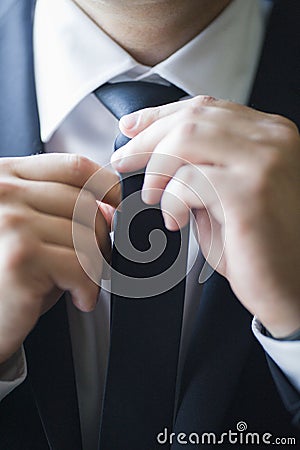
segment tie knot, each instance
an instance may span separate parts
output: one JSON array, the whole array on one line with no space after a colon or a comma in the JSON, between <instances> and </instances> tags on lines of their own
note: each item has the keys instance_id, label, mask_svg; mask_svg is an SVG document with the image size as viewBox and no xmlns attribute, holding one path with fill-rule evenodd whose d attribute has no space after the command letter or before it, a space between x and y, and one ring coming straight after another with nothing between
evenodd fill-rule
<instances>
[{"instance_id":1,"label":"tie knot","mask_svg":"<svg viewBox=\"0 0 300 450\"><path fill-rule=\"evenodd\" d=\"M95 95L112 114L119 120L123 115L131 113L144 108L158 106L178 100L186 94L183 90L173 85L165 85L141 81L133 81L131 82L107 83L94 91Z\"/></svg>"}]
</instances>

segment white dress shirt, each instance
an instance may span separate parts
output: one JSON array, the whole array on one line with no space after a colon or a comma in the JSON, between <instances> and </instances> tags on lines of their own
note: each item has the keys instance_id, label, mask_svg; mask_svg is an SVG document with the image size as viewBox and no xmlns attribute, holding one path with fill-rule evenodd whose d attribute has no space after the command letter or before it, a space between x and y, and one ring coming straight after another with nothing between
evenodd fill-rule
<instances>
[{"instance_id":1,"label":"white dress shirt","mask_svg":"<svg viewBox=\"0 0 300 450\"><path fill-rule=\"evenodd\" d=\"M103 165L109 162L114 140L118 132L118 122L91 93L99 86L109 81L142 80L174 83L190 95L205 94L228 99L241 103L247 103L255 74L262 44L267 10L262 0L234 0L216 20L194 39L164 61L152 68L139 64L124 50L113 41L70 0L37 0L34 29L34 49L37 96L42 139L48 152L70 152L84 155ZM96 309L93 313L82 313L69 302L68 308L82 431L84 450L97 450L100 412L109 342L109 294L103 290ZM254 322L254 333L265 349L283 370L295 386L300 390L300 366L294 362L300 359L300 342L279 342L261 335L258 322ZM199 301L201 287L197 282L197 271L193 270L188 278L180 359L182 363L189 336L193 314ZM0 399L23 380L26 375L24 356L19 355L18 366L14 372L11 367L0 370ZM197 243L191 235L190 260L197 250Z\"/></svg>"}]
</instances>

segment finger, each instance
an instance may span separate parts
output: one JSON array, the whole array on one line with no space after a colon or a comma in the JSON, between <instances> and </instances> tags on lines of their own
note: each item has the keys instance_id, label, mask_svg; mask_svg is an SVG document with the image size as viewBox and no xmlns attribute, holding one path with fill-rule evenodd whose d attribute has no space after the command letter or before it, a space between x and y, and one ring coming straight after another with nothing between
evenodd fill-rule
<instances>
[{"instance_id":1,"label":"finger","mask_svg":"<svg viewBox=\"0 0 300 450\"><path fill-rule=\"evenodd\" d=\"M20 178L35 181L47 181L60 183L81 188L88 182L88 189L96 195L99 199L104 200L113 205L118 204L120 200L120 189L118 176L112 171L102 167L87 158L74 154L56 154L52 153L11 159L14 174Z\"/></svg>"},{"instance_id":2,"label":"finger","mask_svg":"<svg viewBox=\"0 0 300 450\"><path fill-rule=\"evenodd\" d=\"M41 263L44 269L57 287L63 291L70 291L74 303L81 311L90 311L94 309L96 304L99 291L99 287L92 279L100 279L101 275L102 267L95 267L88 257L84 253L80 254L80 260L85 261L85 267L89 268L87 273L83 269L74 250L53 245L44 244L42 248L42 259Z\"/></svg>"},{"instance_id":3,"label":"finger","mask_svg":"<svg viewBox=\"0 0 300 450\"><path fill-rule=\"evenodd\" d=\"M29 180L21 180L20 183L19 198L36 211L47 214L71 219L73 214L74 206L82 189L56 182L33 181ZM92 193L87 201L93 204L96 200Z\"/></svg>"},{"instance_id":4,"label":"finger","mask_svg":"<svg viewBox=\"0 0 300 450\"><path fill-rule=\"evenodd\" d=\"M252 147L255 142L250 139L253 129L253 122L241 116L237 118L229 111L211 108L211 112L207 114L198 113L193 110L184 110L177 114L173 114L158 121L148 127L119 150L112 157L112 165L120 172L131 172L146 166L154 153L165 154L179 157L195 163L224 164L240 162L244 156L248 156L248 148L244 145L247 141Z\"/></svg>"},{"instance_id":5,"label":"finger","mask_svg":"<svg viewBox=\"0 0 300 450\"><path fill-rule=\"evenodd\" d=\"M175 130L167 135L163 140L159 142L149 160L145 173L142 197L144 201L149 204L155 204L159 202L163 191L172 177L174 177L179 168L186 165L202 165L224 167L233 167L241 164L246 161L248 169L254 159L254 152L248 152L255 144L250 142L247 146L243 137L234 135L227 135L227 131L222 130L211 123L203 124L185 124L184 128L179 127Z\"/></svg>"},{"instance_id":6,"label":"finger","mask_svg":"<svg viewBox=\"0 0 300 450\"><path fill-rule=\"evenodd\" d=\"M217 221L222 225L225 221L224 211L221 198L218 191L218 187L213 184L210 179L219 177L218 172L222 169L208 168L201 166L197 166L187 165L180 168L167 186L162 196L161 205L166 227L171 230L176 230L185 226L189 220L189 215L191 210L205 209L209 211Z\"/></svg>"},{"instance_id":7,"label":"finger","mask_svg":"<svg viewBox=\"0 0 300 450\"><path fill-rule=\"evenodd\" d=\"M182 150L185 151L189 146L196 127L201 128L193 121L188 121L178 125L178 117L173 115L153 124L112 155L111 161L114 167L120 172L133 172L147 165L154 151L163 154L171 154L182 158ZM215 129L214 124L206 123L201 125L203 130L205 127ZM171 148L171 151L163 151L164 148ZM176 150L174 148L175 144Z\"/></svg>"},{"instance_id":8,"label":"finger","mask_svg":"<svg viewBox=\"0 0 300 450\"><path fill-rule=\"evenodd\" d=\"M125 145L112 154L111 159L112 166L119 172L127 172L136 170L146 166L156 145L167 135L170 130L174 129L178 123L177 115L173 114L164 119L163 121L158 121L154 123L148 128L144 130Z\"/></svg>"},{"instance_id":9,"label":"finger","mask_svg":"<svg viewBox=\"0 0 300 450\"><path fill-rule=\"evenodd\" d=\"M141 110L124 116L120 119L119 126L122 133L131 138L135 136L143 130L147 128L152 124L161 119L183 110L189 107L198 107L212 105L217 105L218 100L213 97L207 96L198 96L190 99L179 101L156 107L146 108Z\"/></svg>"},{"instance_id":10,"label":"finger","mask_svg":"<svg viewBox=\"0 0 300 450\"><path fill-rule=\"evenodd\" d=\"M225 246L225 242L224 229L206 209L199 209L195 211L196 225L197 228L196 233L201 250L203 255L213 269L224 275L225 273L225 260L224 256Z\"/></svg>"},{"instance_id":11,"label":"finger","mask_svg":"<svg viewBox=\"0 0 300 450\"><path fill-rule=\"evenodd\" d=\"M72 221L64 218L56 217L43 214L36 214L31 228L35 235L39 236L42 241L46 243L74 249L74 232L76 232L76 249L81 252L85 252L97 265L100 258L99 264L101 264L102 256L109 261L111 252L111 242L105 220L103 220L102 226L98 228L98 233L95 233L95 230L78 223L76 225L72 223ZM101 254L98 253L100 248Z\"/></svg>"},{"instance_id":12,"label":"finger","mask_svg":"<svg viewBox=\"0 0 300 450\"><path fill-rule=\"evenodd\" d=\"M210 108L216 108L224 110L233 111L237 112L241 115L253 115L254 110L246 106L205 95L200 95L193 98L172 103L158 107L146 108L128 115L123 116L120 120L119 124L121 132L127 136L132 138L148 127L152 124L166 117L183 110L189 109L201 112L207 111Z\"/></svg>"},{"instance_id":13,"label":"finger","mask_svg":"<svg viewBox=\"0 0 300 450\"><path fill-rule=\"evenodd\" d=\"M113 167L120 172L134 171L146 166L150 158L152 153L156 147L168 134L177 131L179 126L183 133L188 132L191 126L196 124L200 119L198 108L183 108L150 124L150 126L144 129L129 142L125 145L113 153L111 160ZM184 137L189 137L189 135Z\"/></svg>"},{"instance_id":14,"label":"finger","mask_svg":"<svg viewBox=\"0 0 300 450\"><path fill-rule=\"evenodd\" d=\"M87 227L95 233L100 249L103 253L107 261L110 261L111 251L111 244L108 236L109 232L109 227L105 218L98 207L96 199L92 193L84 189L83 190L59 183L26 181L19 195L26 203L38 213L35 217L43 218L43 228L48 228L47 233L57 233L54 224L58 224L58 217L62 218L69 219L69 227L72 220L77 223ZM56 241L67 245L65 241Z\"/></svg>"},{"instance_id":15,"label":"finger","mask_svg":"<svg viewBox=\"0 0 300 450\"><path fill-rule=\"evenodd\" d=\"M29 180L24 183L19 191L19 197L29 206L38 212L53 216L66 218L72 220L75 206L80 198L80 204L76 211L76 221L79 223L96 230L96 234L100 237L102 228L107 229L106 224L98 208L96 198L90 191L73 187L59 183L47 182L34 182Z\"/></svg>"}]
</instances>

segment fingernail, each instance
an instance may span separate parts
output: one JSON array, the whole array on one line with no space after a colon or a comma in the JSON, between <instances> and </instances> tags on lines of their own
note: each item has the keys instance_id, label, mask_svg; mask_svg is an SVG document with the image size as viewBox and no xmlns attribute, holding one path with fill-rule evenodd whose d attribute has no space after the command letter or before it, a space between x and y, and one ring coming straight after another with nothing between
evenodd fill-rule
<instances>
[{"instance_id":1,"label":"fingernail","mask_svg":"<svg viewBox=\"0 0 300 450\"><path fill-rule=\"evenodd\" d=\"M96 305L96 298L95 301L85 301L80 297L82 296L75 294L77 293L72 293L72 299L73 303L80 311L85 312L90 312L95 309Z\"/></svg>"},{"instance_id":2,"label":"fingernail","mask_svg":"<svg viewBox=\"0 0 300 450\"><path fill-rule=\"evenodd\" d=\"M122 150L116 150L111 156L111 164L112 162L113 166L117 166L121 165L121 164L123 157L122 153L123 154Z\"/></svg>"},{"instance_id":3,"label":"fingernail","mask_svg":"<svg viewBox=\"0 0 300 450\"><path fill-rule=\"evenodd\" d=\"M141 197L143 202L147 204L148 204L149 200L151 196L150 194L149 196L149 191L147 190L142 190Z\"/></svg>"},{"instance_id":4,"label":"fingernail","mask_svg":"<svg viewBox=\"0 0 300 450\"><path fill-rule=\"evenodd\" d=\"M143 202L147 204L152 205L159 203L161 196L161 190L155 189L143 189L142 192L141 197Z\"/></svg>"},{"instance_id":5,"label":"fingernail","mask_svg":"<svg viewBox=\"0 0 300 450\"><path fill-rule=\"evenodd\" d=\"M173 217L173 216L164 211L163 214L163 215L165 226L169 231L177 231L179 228L178 223Z\"/></svg>"},{"instance_id":6,"label":"fingernail","mask_svg":"<svg viewBox=\"0 0 300 450\"><path fill-rule=\"evenodd\" d=\"M131 114L125 115L121 117L120 121L120 125L128 130L133 129L137 126L139 117L139 114L137 113L133 113Z\"/></svg>"}]
</instances>

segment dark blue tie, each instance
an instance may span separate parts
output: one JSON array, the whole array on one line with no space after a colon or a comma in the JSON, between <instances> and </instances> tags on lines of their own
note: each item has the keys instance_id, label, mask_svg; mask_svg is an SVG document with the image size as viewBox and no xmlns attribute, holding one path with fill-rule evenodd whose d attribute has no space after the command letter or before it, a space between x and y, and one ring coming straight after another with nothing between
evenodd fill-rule
<instances>
[{"instance_id":1,"label":"dark blue tie","mask_svg":"<svg viewBox=\"0 0 300 450\"><path fill-rule=\"evenodd\" d=\"M151 450L162 448L155 437L165 428L172 429L173 421L176 381L185 287L186 262L188 243L188 227L180 232L169 232L164 225L159 205L149 207L142 202L140 194L144 176L142 172L122 175L122 184L123 206L117 214L112 262L112 304L111 341L100 436L100 450ZM105 85L94 92L99 99L119 120L122 115L147 107L160 105L178 100L186 94L177 87L143 82L125 82ZM125 144L128 140L124 135L118 135L115 144L116 149Z\"/></svg>"}]
</instances>

